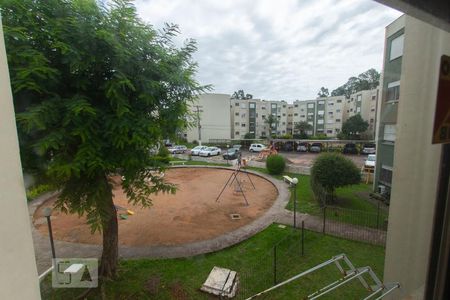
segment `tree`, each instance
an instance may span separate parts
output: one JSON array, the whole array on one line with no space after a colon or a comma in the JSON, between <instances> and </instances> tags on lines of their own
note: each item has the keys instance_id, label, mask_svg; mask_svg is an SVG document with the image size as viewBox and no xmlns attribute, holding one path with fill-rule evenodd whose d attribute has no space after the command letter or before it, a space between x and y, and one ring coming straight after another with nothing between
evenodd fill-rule
<instances>
[{"instance_id":1,"label":"tree","mask_svg":"<svg viewBox=\"0 0 450 300\"><path fill-rule=\"evenodd\" d=\"M298 131L299 131L301 135L307 137L306 131L309 131L313 129L313 126L307 122L305 121L301 121L296 123L295 122L294 129Z\"/></svg>"},{"instance_id":2,"label":"tree","mask_svg":"<svg viewBox=\"0 0 450 300\"><path fill-rule=\"evenodd\" d=\"M318 93L318 97L327 97L329 96L329 92L328 88L322 87L321 87L320 91Z\"/></svg>"},{"instance_id":3,"label":"tree","mask_svg":"<svg viewBox=\"0 0 450 300\"><path fill-rule=\"evenodd\" d=\"M360 114L356 114L345 121L342 126L342 133L346 135L349 138L359 138L360 134L366 131L369 125L367 121L363 120Z\"/></svg>"},{"instance_id":4,"label":"tree","mask_svg":"<svg viewBox=\"0 0 450 300\"><path fill-rule=\"evenodd\" d=\"M347 82L343 85L337 88L331 92L331 96L340 96L344 95L348 98L352 94L364 90L368 90L376 88L379 85L380 75L375 69L372 68L358 75L358 77L350 77Z\"/></svg>"},{"instance_id":5,"label":"tree","mask_svg":"<svg viewBox=\"0 0 450 300\"><path fill-rule=\"evenodd\" d=\"M246 94L245 95L244 90L238 90L233 93L231 99L238 99L242 100L253 99L253 95L251 94Z\"/></svg>"},{"instance_id":6,"label":"tree","mask_svg":"<svg viewBox=\"0 0 450 300\"><path fill-rule=\"evenodd\" d=\"M32 167L35 172L44 172L60 192L54 207L68 213L75 213L86 216L92 231L102 230L103 244L100 271L101 278L110 278L116 275L118 255L118 225L112 190L113 184L121 184L131 204L151 206L151 194L157 192L175 192L175 186L154 175L153 170L163 168L162 162L148 153L166 136L174 137L177 129L186 125L185 117L190 103L203 89L195 80L196 64L191 60L196 48L195 40L188 40L182 48L176 48L173 39L179 32L177 26L167 25L162 31L157 31L137 17L135 8L128 0L112 0L108 6L102 6L95 0L74 1L54 0L43 1L25 0L14 0L1 2L11 80L17 117L24 169ZM112 178L113 173L122 176L123 180L115 183Z\"/></svg>"},{"instance_id":7,"label":"tree","mask_svg":"<svg viewBox=\"0 0 450 300\"><path fill-rule=\"evenodd\" d=\"M264 122L268 125L269 129L270 136L271 135L273 134L273 130L276 130L277 125L279 122L279 121L276 115L272 114L270 114L265 118Z\"/></svg>"},{"instance_id":8,"label":"tree","mask_svg":"<svg viewBox=\"0 0 450 300\"><path fill-rule=\"evenodd\" d=\"M322 153L315 161L311 169L311 187L317 197L325 202L334 202L334 192L336 188L360 183L361 178L360 171L356 165L349 159L338 153Z\"/></svg>"}]
</instances>

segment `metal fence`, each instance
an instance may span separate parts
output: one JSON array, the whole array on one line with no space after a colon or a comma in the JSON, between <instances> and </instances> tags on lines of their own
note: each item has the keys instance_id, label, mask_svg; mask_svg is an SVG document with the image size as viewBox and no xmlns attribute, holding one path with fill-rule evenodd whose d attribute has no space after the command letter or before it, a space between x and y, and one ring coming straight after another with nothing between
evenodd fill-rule
<instances>
[{"instance_id":1,"label":"metal fence","mask_svg":"<svg viewBox=\"0 0 450 300\"><path fill-rule=\"evenodd\" d=\"M386 240L388 213L379 206L378 204L376 213L341 208L330 206L324 206L321 211L322 231L323 233L355 240L362 241L378 245L385 245Z\"/></svg>"}]
</instances>

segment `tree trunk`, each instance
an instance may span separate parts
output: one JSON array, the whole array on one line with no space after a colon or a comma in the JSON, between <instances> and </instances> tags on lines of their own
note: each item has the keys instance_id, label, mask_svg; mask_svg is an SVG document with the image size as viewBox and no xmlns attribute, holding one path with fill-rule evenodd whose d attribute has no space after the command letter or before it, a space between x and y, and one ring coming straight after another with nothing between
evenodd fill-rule
<instances>
[{"instance_id":1,"label":"tree trunk","mask_svg":"<svg viewBox=\"0 0 450 300\"><path fill-rule=\"evenodd\" d=\"M110 279L115 277L116 275L118 260L118 228L117 213L113 202L112 195L108 199L107 206L109 217L103 221L103 248L100 267L100 273L99 275L101 279Z\"/></svg>"}]
</instances>

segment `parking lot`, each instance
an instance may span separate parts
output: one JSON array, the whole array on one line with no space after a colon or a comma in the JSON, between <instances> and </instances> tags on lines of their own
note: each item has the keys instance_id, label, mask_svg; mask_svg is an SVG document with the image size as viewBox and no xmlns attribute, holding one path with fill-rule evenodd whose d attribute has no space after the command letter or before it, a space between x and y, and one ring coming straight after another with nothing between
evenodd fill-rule
<instances>
[{"instance_id":1,"label":"parking lot","mask_svg":"<svg viewBox=\"0 0 450 300\"><path fill-rule=\"evenodd\" d=\"M287 164L295 166L304 167L308 168L312 166L315 159L319 154L315 153L303 152L279 152L279 154L286 158ZM368 155L352 155L346 154L345 156L352 160L356 165L359 169L363 166L366 159ZM218 156L216 156L205 158L208 161L219 163L226 163L227 161L222 158L222 154ZM242 149L242 158L256 158L258 155L258 153L252 153L247 150L249 149ZM222 151L223 154L226 150L224 147Z\"/></svg>"}]
</instances>

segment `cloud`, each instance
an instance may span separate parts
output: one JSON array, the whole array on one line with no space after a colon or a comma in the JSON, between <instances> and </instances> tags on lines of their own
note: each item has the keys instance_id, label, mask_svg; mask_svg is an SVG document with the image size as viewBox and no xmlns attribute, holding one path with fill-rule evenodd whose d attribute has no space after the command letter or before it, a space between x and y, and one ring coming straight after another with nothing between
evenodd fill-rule
<instances>
[{"instance_id":1,"label":"cloud","mask_svg":"<svg viewBox=\"0 0 450 300\"><path fill-rule=\"evenodd\" d=\"M139 16L157 28L162 28L165 22L178 24L182 33L177 40L180 44L187 38L197 39L198 50L194 57L199 65L197 78L201 84L213 84L215 92L232 94L235 90L242 89L258 98L280 100L313 99L322 85L331 90L346 82L349 77L359 74L373 67L380 71L382 65L385 27L401 15L401 13L370 0L260 0L256 1L246 0L221 1L211 0L137 0L136 4Z\"/></svg>"}]
</instances>

